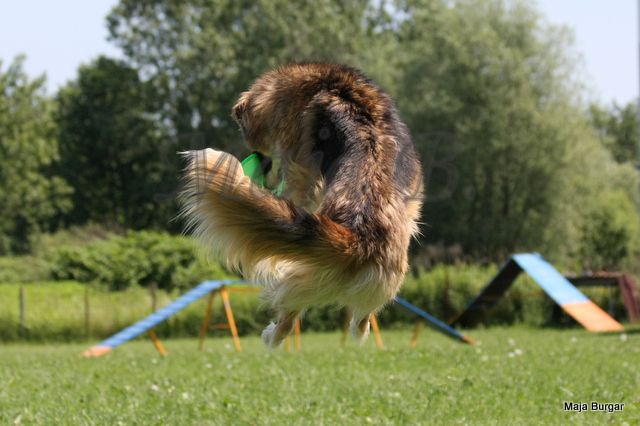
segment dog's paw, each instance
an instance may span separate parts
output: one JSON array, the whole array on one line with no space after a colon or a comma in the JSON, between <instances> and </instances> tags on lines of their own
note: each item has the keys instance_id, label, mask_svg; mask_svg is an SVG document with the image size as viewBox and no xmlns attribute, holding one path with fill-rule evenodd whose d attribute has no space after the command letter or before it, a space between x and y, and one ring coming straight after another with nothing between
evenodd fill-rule
<instances>
[{"instance_id":1,"label":"dog's paw","mask_svg":"<svg viewBox=\"0 0 640 426\"><path fill-rule=\"evenodd\" d=\"M278 346L273 344L275 339L274 339L276 331L276 324L272 322L262 331L262 333L261 337L265 345L272 349L273 349Z\"/></svg>"}]
</instances>

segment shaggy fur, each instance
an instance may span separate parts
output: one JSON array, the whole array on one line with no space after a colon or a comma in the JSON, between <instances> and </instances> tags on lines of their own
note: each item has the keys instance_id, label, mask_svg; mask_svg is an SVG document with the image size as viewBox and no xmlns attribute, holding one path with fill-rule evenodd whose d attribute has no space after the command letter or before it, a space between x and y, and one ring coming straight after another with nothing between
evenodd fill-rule
<instances>
[{"instance_id":1,"label":"shaggy fur","mask_svg":"<svg viewBox=\"0 0 640 426\"><path fill-rule=\"evenodd\" d=\"M261 76L233 107L233 113L250 148L272 158L274 167L271 177L285 176L287 188L279 198L253 184L243 173L240 162L229 154L209 149L187 153L186 188L183 197L183 212L195 234L216 256L242 272L246 278L264 285L263 296L278 313L277 323L270 324L263 332L263 341L274 348L291 332L296 317L307 307L328 304L349 307L353 313L351 331L360 341L368 335L370 316L393 298L401 286L407 267L407 252L411 237L416 234L422 199L422 177L420 164L406 127L401 121L390 98L357 70L337 65L313 63L282 66Z\"/></svg>"}]
</instances>

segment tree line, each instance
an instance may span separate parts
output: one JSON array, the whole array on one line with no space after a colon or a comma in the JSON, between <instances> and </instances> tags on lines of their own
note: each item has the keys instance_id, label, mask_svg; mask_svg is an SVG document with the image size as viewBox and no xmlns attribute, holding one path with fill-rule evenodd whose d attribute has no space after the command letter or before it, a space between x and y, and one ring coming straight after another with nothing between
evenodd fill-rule
<instances>
[{"instance_id":1,"label":"tree line","mask_svg":"<svg viewBox=\"0 0 640 426\"><path fill-rule=\"evenodd\" d=\"M530 3L516 0L465 0L337 1L291 2L283 0L227 1L220 0L148 1L121 0L106 17L111 42L120 47L124 60L101 56L80 67L75 78L53 95L46 94L44 77L31 78L24 73L22 56L0 67L0 255L26 253L33 249L33 235L77 225L100 223L125 229L179 231L175 197L182 165L175 152L214 146L241 156L248 154L228 111L237 97L259 74L281 63L314 60L344 63L360 68L393 97L422 155L427 191L421 241L413 251L417 253L434 244L457 247L464 255L477 260L497 260L516 250L535 250L585 268L614 268L639 257L639 198L637 110L633 104L608 106L584 104L582 82L575 79L576 55L568 30L548 24Z\"/></svg>"}]
</instances>

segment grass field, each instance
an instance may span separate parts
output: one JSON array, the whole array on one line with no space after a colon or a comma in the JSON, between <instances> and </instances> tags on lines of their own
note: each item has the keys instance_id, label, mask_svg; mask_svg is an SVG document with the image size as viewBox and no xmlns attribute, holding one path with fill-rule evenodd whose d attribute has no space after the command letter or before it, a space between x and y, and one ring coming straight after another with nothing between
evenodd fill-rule
<instances>
[{"instance_id":1,"label":"grass field","mask_svg":"<svg viewBox=\"0 0 640 426\"><path fill-rule=\"evenodd\" d=\"M339 334L303 334L301 353L266 350L257 337L243 338L244 353L234 353L229 339L208 339L204 352L196 351L196 340L172 340L165 343L170 355L161 359L148 341L142 340L124 345L102 359L83 359L79 354L87 345L8 344L0 349L0 424L171 424L175 425L194 424L451 424L640 424L640 334L630 333L622 335L595 335L579 330L537 330L522 328L493 328L470 333L480 344L470 348L429 331L422 334L415 350L408 347L411 330L382 331L387 349L375 350L372 339L362 348L352 343L340 349ZM563 401L625 402L624 412L563 412Z\"/></svg>"}]
</instances>

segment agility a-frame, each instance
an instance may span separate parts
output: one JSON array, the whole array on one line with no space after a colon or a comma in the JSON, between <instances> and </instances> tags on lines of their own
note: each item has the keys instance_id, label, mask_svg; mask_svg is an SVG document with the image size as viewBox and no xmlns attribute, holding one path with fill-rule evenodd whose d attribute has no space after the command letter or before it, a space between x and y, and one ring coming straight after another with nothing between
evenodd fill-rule
<instances>
[{"instance_id":1,"label":"agility a-frame","mask_svg":"<svg viewBox=\"0 0 640 426\"><path fill-rule=\"evenodd\" d=\"M514 254L502 267L498 273L476 298L471 301L460 315L450 323L465 326L471 326L480 322L488 315L490 310L500 299L512 284L520 273L524 271L569 315L588 330L595 332L621 331L623 326L585 296L540 255L536 253Z\"/></svg>"}]
</instances>

